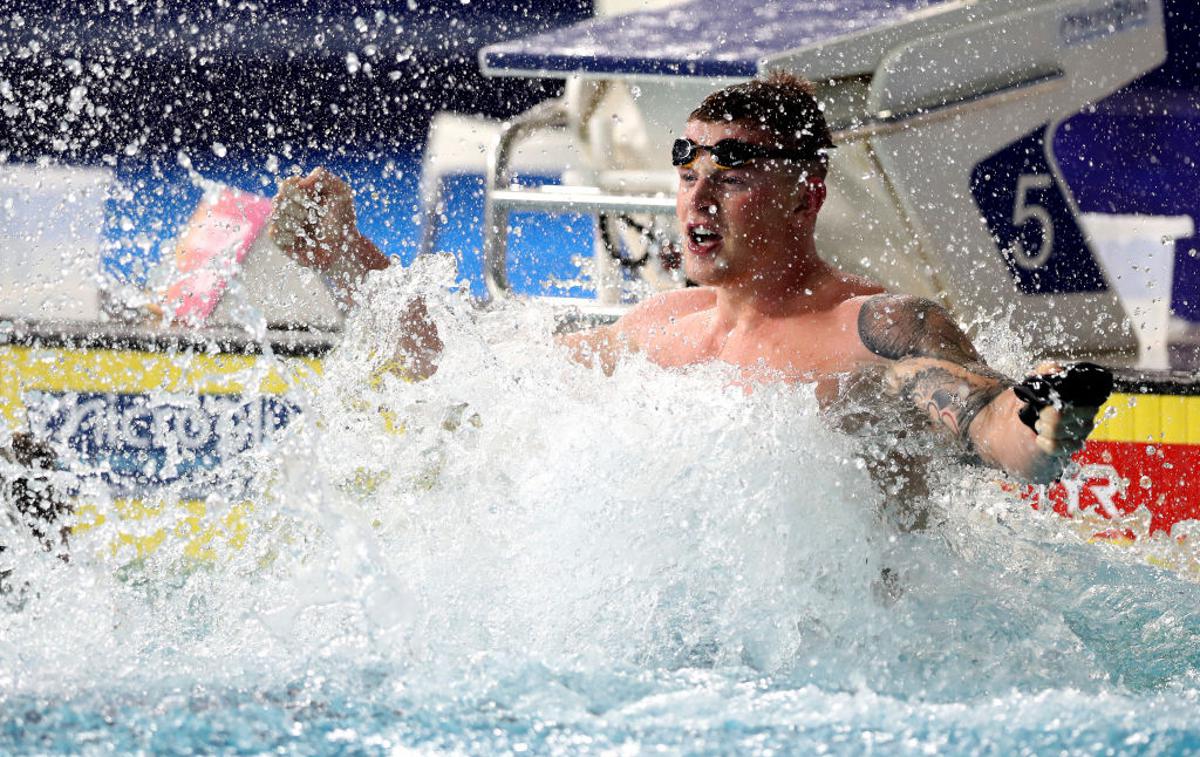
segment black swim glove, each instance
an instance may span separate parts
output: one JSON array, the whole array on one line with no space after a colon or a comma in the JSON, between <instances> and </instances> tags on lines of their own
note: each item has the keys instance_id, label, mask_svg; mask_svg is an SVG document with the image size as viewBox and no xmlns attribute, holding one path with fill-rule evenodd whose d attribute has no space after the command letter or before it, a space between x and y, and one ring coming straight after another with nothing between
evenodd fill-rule
<instances>
[{"instance_id":1,"label":"black swim glove","mask_svg":"<svg viewBox=\"0 0 1200 757\"><path fill-rule=\"evenodd\" d=\"M1059 373L1030 376L1013 388L1017 396L1026 403L1019 412L1019 418L1023 423L1036 432L1035 426L1041 409L1050 405L1061 407L1068 405L1099 408L1113 391L1114 379L1111 371L1095 363L1081 362L1069 366Z\"/></svg>"}]
</instances>

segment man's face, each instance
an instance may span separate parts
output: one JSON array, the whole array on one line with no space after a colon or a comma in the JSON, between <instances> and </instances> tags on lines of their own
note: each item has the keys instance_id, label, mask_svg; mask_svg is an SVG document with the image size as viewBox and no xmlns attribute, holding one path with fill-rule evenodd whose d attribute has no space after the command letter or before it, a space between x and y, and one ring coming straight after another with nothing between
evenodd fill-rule
<instances>
[{"instance_id":1,"label":"man's face","mask_svg":"<svg viewBox=\"0 0 1200 757\"><path fill-rule=\"evenodd\" d=\"M684 232L685 270L690 280L707 285L730 285L769 281L779 276L788 265L797 265L797 240L811 231L816 214L809 186L801 179L802 167L759 158L732 169L719 169L708 150L700 150L692 163L678 168L677 216ZM697 144L714 145L724 138L774 146L767 135L736 122L710 123L689 120L683 135Z\"/></svg>"}]
</instances>

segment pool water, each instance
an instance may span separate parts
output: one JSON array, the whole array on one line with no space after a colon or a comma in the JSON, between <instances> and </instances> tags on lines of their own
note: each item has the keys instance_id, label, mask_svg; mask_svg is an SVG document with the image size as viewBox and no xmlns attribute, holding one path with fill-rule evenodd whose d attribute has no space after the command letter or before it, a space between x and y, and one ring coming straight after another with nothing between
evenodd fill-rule
<instances>
[{"instance_id":1,"label":"pool water","mask_svg":"<svg viewBox=\"0 0 1200 757\"><path fill-rule=\"evenodd\" d=\"M289 397L305 410L276 441L224 463L252 481L254 504L246 546L198 564L167 548L139 561L100 549L112 535L99 528L74 538L68 563L15 536L6 555L21 586L0 611L0 750L7 753L387 753L411 750L459 753L1117 753L1180 753L1200 749L1200 586L1113 546L1085 544L1055 516L1035 511L1003 490L989 473L941 458L931 466L930 528L910 534L891 524L896 502L868 473L883 444L927 448L929 439L886 440L843 433L819 412L811 387L755 386L717 366L674 373L634 360L609 377L570 363L549 338L555 315L542 306L514 303L481 312L451 286L458 276L440 260L380 275L319 382ZM400 324L394 302L424 295L448 347L435 377L413 384L378 371ZM979 340L992 363L1011 370L1029 358L997 327ZM233 507L214 494L210 508Z\"/></svg>"}]
</instances>

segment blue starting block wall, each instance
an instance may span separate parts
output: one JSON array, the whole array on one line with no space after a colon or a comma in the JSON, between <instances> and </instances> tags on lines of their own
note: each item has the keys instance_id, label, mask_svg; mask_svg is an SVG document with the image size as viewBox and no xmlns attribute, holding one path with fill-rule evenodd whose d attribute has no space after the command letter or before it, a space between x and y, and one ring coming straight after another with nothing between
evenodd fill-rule
<instances>
[{"instance_id":1,"label":"blue starting block wall","mask_svg":"<svg viewBox=\"0 0 1200 757\"><path fill-rule=\"evenodd\" d=\"M1193 0L1166 0L1164 6L1167 28L1168 59L1162 67L1063 123L1054 135L1054 148L1063 174L1083 212L1169 216L1190 215L1200 231L1200 5ZM1200 235L1175 241L1174 279L1172 283L1171 308L1174 315L1200 324Z\"/></svg>"},{"instance_id":2,"label":"blue starting block wall","mask_svg":"<svg viewBox=\"0 0 1200 757\"><path fill-rule=\"evenodd\" d=\"M1063 124L1054 135L1055 153L1082 212L1173 216L1186 215L1200 221L1200 97L1197 93L1175 90L1128 90L1099 103L1094 111L1079 114ZM1200 322L1200 236L1175 240L1175 261L1171 303L1172 313L1189 321Z\"/></svg>"}]
</instances>

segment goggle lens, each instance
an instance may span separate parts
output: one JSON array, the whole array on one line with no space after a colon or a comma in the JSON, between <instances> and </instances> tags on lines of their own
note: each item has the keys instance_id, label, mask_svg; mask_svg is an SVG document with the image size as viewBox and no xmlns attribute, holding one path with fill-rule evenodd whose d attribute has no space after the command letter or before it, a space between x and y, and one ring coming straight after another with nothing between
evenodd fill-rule
<instances>
[{"instance_id":1,"label":"goggle lens","mask_svg":"<svg viewBox=\"0 0 1200 757\"><path fill-rule=\"evenodd\" d=\"M672 147L672 163L675 167L688 165L694 161L699 148L697 144L688 139L682 138L674 140Z\"/></svg>"},{"instance_id":2,"label":"goggle lens","mask_svg":"<svg viewBox=\"0 0 1200 757\"><path fill-rule=\"evenodd\" d=\"M694 162L700 150L706 150L710 152L718 169L730 169L739 167L752 160L760 158L770 158L801 161L806 160L818 160L818 156L795 150L776 149L731 138L723 139L712 145L702 145L685 138L674 140L672 147L672 164L677 167L687 166Z\"/></svg>"},{"instance_id":3,"label":"goggle lens","mask_svg":"<svg viewBox=\"0 0 1200 757\"><path fill-rule=\"evenodd\" d=\"M672 163L676 166L686 166L693 162L697 157L700 150L708 150L718 168L726 169L740 166L759 155L762 149L757 146L734 139L724 139L711 146L698 144L688 139L677 139L672 145Z\"/></svg>"}]
</instances>

